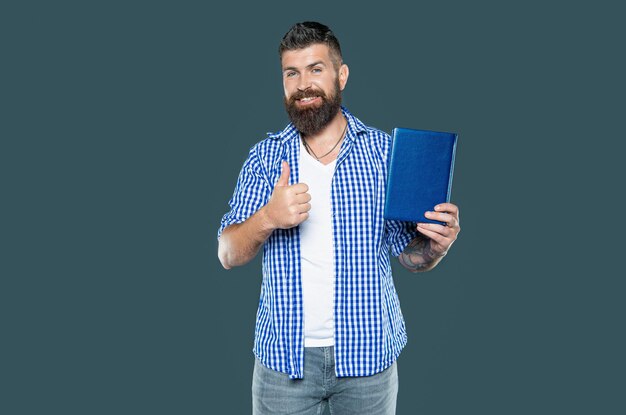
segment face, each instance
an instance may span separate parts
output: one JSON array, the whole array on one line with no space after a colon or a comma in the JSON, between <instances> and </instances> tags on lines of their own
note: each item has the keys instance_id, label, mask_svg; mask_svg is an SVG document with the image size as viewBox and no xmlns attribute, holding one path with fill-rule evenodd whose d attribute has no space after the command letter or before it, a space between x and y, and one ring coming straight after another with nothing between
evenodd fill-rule
<instances>
[{"instance_id":1,"label":"face","mask_svg":"<svg viewBox=\"0 0 626 415\"><path fill-rule=\"evenodd\" d=\"M341 92L345 87L348 75L348 67L343 64L336 70L330 55L329 48L323 44L315 44L306 48L284 52L281 59L284 91L285 107L291 120L299 131L305 135L315 134L320 131L333 119L340 109L341 101Z\"/></svg>"}]
</instances>

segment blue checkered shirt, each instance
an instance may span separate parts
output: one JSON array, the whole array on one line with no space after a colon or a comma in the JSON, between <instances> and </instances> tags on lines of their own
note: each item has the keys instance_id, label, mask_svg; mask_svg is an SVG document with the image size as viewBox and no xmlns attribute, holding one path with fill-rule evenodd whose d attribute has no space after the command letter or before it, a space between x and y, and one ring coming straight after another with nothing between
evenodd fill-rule
<instances>
[{"instance_id":1,"label":"blue checkered shirt","mask_svg":"<svg viewBox=\"0 0 626 415\"><path fill-rule=\"evenodd\" d=\"M405 326L392 276L389 253L397 257L417 234L412 224L383 220L383 214L391 139L388 134L366 126L342 107L342 111L348 122L348 130L338 156L332 182L331 197L334 246L335 286L334 316L335 324L335 348L336 376L368 376L382 371L395 361L407 341ZM289 374L291 378L303 378L304 350L303 315L299 227L275 230L264 244L262 266L262 283L255 330L254 354L266 367ZM291 167L290 184L299 183L299 131L290 123L281 133L273 134L253 147L243 166L232 198L229 203L231 210L223 216L218 235L229 225L243 222L269 201L274 185L280 176L282 160L286 160Z\"/></svg>"}]
</instances>

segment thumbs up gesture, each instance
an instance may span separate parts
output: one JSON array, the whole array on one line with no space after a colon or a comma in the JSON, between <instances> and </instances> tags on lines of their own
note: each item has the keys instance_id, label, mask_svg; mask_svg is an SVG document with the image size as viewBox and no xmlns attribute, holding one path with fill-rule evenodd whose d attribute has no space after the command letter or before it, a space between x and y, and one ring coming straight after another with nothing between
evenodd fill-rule
<instances>
[{"instance_id":1,"label":"thumbs up gesture","mask_svg":"<svg viewBox=\"0 0 626 415\"><path fill-rule=\"evenodd\" d=\"M309 189L307 185L303 183L289 185L290 168L287 162L283 160L281 175L275 185L271 198L265 207L270 224L273 228L286 229L294 227L306 220L309 216L311 196L307 193Z\"/></svg>"}]
</instances>

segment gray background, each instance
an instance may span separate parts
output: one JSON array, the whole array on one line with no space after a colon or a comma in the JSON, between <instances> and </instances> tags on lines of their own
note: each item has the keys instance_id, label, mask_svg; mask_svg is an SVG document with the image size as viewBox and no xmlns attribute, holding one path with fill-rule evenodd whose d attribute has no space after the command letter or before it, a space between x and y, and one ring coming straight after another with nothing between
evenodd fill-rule
<instances>
[{"instance_id":1,"label":"gray background","mask_svg":"<svg viewBox=\"0 0 626 415\"><path fill-rule=\"evenodd\" d=\"M0 411L7 414L249 414L253 331L261 278L259 257L244 267L225 272L217 261L216 231L249 148L269 132L286 126L277 48L281 36L298 20L320 20L335 30L351 70L344 103L363 122L389 132L395 126L459 132L459 140L452 200L461 207L462 232L449 255L433 272L416 276L393 267L410 341L399 360L400 389L397 414L624 414L624 285L620 270L623 190L617 180L622 173L624 104L623 12L604 3L552 2L383 2L375 6L332 2L227 3L153 1L3 5L0 13L2 52L2 247Z\"/></svg>"}]
</instances>

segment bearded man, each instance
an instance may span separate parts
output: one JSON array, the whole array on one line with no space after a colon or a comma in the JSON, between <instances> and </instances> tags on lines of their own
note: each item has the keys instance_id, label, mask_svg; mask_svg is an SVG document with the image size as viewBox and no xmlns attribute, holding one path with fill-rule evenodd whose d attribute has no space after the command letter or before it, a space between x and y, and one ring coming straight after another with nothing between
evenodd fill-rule
<instances>
[{"instance_id":1,"label":"bearded man","mask_svg":"<svg viewBox=\"0 0 626 415\"><path fill-rule=\"evenodd\" d=\"M263 248L262 284L255 331L252 393L254 414L319 414L327 404L332 414L394 414L398 387L397 358L406 343L406 331L392 277L389 254L397 256L404 267L413 272L429 271L445 256L460 231L458 207L450 203L438 205L424 216L446 224L412 223L384 220L383 213L391 138L388 134L365 125L341 105L341 93L346 86L350 69L343 61L339 42L327 26L313 21L295 24L285 35L279 47L282 68L285 106L291 122L285 129L255 144L243 166L230 205L231 210L224 215L218 233L220 261L226 269L246 264Z\"/></svg>"}]
</instances>

